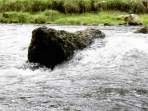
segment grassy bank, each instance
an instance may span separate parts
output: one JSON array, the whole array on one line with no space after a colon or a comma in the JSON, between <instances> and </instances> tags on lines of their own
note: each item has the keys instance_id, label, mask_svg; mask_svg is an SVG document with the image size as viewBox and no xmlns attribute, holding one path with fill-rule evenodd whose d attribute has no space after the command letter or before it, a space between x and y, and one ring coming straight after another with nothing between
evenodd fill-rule
<instances>
[{"instance_id":1,"label":"grassy bank","mask_svg":"<svg viewBox=\"0 0 148 111\"><path fill-rule=\"evenodd\" d=\"M22 12L18 12L14 11L8 12L0 13L0 22L3 23L35 23L40 24L44 23L53 24L60 24L75 25L73 24L82 25L87 25L92 24L94 25L107 23L116 25L117 24L123 23L123 20L118 18L122 15L126 15L127 14L126 12L112 11L104 11L96 13L91 13L73 14L64 14L57 11L51 10L45 10L47 11L37 12L39 13ZM148 24L148 14L140 14L140 19L144 24Z\"/></svg>"},{"instance_id":2,"label":"grassy bank","mask_svg":"<svg viewBox=\"0 0 148 111\"><path fill-rule=\"evenodd\" d=\"M144 24L148 24L148 8L144 3L139 0L0 0L0 22L3 23L36 23L41 24L41 23L62 24L98 24L102 23L118 24L123 22L123 20L122 19L118 19L119 16L124 15L130 13L136 13L140 14L140 18L141 20Z\"/></svg>"},{"instance_id":3,"label":"grassy bank","mask_svg":"<svg viewBox=\"0 0 148 111\"><path fill-rule=\"evenodd\" d=\"M79 13L90 12L94 11L94 12L98 11L107 10L118 10L128 12L137 13L141 13L148 12L148 10L145 5L147 5L144 3L140 1L142 0L0 0L0 10L1 12L8 11L23 11L31 12L42 11L46 10L51 9L57 10L63 13Z\"/></svg>"}]
</instances>

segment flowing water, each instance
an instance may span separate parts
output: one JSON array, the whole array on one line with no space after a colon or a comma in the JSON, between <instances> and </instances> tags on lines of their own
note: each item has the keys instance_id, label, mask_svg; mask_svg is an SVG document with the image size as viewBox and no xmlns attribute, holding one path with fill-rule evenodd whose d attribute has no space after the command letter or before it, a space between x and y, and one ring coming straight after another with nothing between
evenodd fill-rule
<instances>
[{"instance_id":1,"label":"flowing water","mask_svg":"<svg viewBox=\"0 0 148 111\"><path fill-rule=\"evenodd\" d=\"M0 24L0 111L148 111L148 34L136 34L132 32L137 28L135 27L93 27L98 28L106 33L106 38L102 40L96 40L92 45L85 49L81 51L76 51L73 59L58 66L52 71L50 69L44 68L33 70L29 69L29 64L26 63L27 59L27 51L31 38L31 33L34 28L39 27L38 25L17 25L13 24L9 25L4 24ZM85 26L47 26L56 29L61 29L72 32L89 28Z\"/></svg>"}]
</instances>

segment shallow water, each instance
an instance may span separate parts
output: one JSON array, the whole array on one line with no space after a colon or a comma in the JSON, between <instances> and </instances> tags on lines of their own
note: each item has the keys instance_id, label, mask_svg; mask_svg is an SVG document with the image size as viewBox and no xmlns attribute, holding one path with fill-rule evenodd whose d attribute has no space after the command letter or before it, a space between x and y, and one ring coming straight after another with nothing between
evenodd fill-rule
<instances>
[{"instance_id":1,"label":"shallow water","mask_svg":"<svg viewBox=\"0 0 148 111\"><path fill-rule=\"evenodd\" d=\"M18 25L14 24L8 25L4 24L0 24L0 111L148 111L148 42L148 34L134 34L133 31L138 27L105 27L97 26L93 28L98 28L106 33L106 38L102 40L97 40L89 47L82 51L76 51L73 59L58 66L52 71L46 68L41 68L36 70L32 70L27 66L31 65L26 63L27 59L27 51L31 38L31 33L34 28L39 27L39 25ZM74 32L78 30L82 30L89 27L83 26L47 26L56 29L62 29L67 31Z\"/></svg>"}]
</instances>

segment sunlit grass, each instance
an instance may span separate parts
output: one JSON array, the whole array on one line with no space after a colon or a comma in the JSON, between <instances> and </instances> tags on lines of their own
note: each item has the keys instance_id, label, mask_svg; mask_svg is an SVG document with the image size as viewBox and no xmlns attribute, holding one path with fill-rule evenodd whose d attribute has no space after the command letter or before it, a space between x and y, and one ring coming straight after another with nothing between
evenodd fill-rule
<instances>
[{"instance_id":1,"label":"sunlit grass","mask_svg":"<svg viewBox=\"0 0 148 111\"><path fill-rule=\"evenodd\" d=\"M113 24L118 24L122 22L122 20L118 20L117 17L122 14L126 14L124 13L112 11L110 11L108 12L92 13L77 14L73 14L65 16L62 16L62 17L55 20L53 22L57 24L87 24L85 25L94 24L94 25L97 24L95 25L100 24L108 23Z\"/></svg>"},{"instance_id":2,"label":"sunlit grass","mask_svg":"<svg viewBox=\"0 0 148 111\"><path fill-rule=\"evenodd\" d=\"M0 13L0 22L5 23L33 23L40 24L44 23L53 24L65 24L70 25L74 24L79 25L95 25L108 23L109 24L116 25L120 24L124 22L122 19L118 19L121 15L125 15L127 14L126 12L112 11L104 11L95 13L91 13L73 14L64 14L54 10L45 10L45 11L37 13L22 12L18 12L14 11L8 12ZM148 14L141 14L140 17L141 21L145 24L148 24Z\"/></svg>"},{"instance_id":3,"label":"sunlit grass","mask_svg":"<svg viewBox=\"0 0 148 111\"><path fill-rule=\"evenodd\" d=\"M145 26L147 24L148 26L148 14L143 14L139 16L141 17L140 18L143 24L144 22Z\"/></svg>"}]
</instances>

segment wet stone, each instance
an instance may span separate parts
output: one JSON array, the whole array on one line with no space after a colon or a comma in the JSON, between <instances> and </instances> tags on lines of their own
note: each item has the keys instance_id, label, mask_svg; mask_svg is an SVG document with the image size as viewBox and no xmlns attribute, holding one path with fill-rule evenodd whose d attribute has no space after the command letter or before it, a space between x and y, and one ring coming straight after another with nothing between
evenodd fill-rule
<instances>
[{"instance_id":1,"label":"wet stone","mask_svg":"<svg viewBox=\"0 0 148 111\"><path fill-rule=\"evenodd\" d=\"M97 38L104 38L105 36L105 34L101 31L97 29L87 29L83 31L78 31L74 33L67 32L63 30L57 30L50 28L44 27L40 27L38 28L33 30L32 34L32 38L28 51L28 61L34 63L38 63L42 66L44 66L48 67L52 69L58 64L62 63L62 62L70 59L73 55L75 50L77 50L85 48L89 45Z\"/></svg>"}]
</instances>

